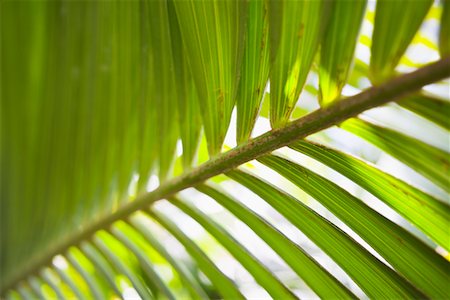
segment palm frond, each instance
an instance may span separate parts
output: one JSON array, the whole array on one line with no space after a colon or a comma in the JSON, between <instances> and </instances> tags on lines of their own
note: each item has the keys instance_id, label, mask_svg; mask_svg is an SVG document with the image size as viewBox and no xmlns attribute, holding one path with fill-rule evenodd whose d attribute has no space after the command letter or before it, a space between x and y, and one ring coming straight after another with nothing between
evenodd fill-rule
<instances>
[{"instance_id":1,"label":"palm frond","mask_svg":"<svg viewBox=\"0 0 450 300\"><path fill-rule=\"evenodd\" d=\"M448 129L450 58L448 54L448 0L439 5L430 0L395 2L382 0L346 2L308 1L216 1L142 0L133 2L9 1L1 2L1 192L0 284L2 297L9 299L105 299L126 298L158 299L327 298L448 298L450 236L449 169ZM429 139L370 118L366 111L385 106L407 114L406 122L426 123ZM408 171L408 177L383 167L377 157L387 158ZM417 48L429 55L429 60L417 55ZM424 23L435 24L435 37ZM352 150L363 142L362 152Z\"/></svg>"}]
</instances>

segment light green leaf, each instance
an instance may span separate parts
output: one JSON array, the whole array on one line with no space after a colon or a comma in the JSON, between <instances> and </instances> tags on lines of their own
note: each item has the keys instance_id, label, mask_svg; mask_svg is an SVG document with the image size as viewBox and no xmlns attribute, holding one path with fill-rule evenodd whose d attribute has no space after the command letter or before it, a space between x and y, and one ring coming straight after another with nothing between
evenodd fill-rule
<instances>
[{"instance_id":1,"label":"light green leaf","mask_svg":"<svg viewBox=\"0 0 450 300\"><path fill-rule=\"evenodd\" d=\"M409 166L416 171L426 177L446 191L450 193L450 167L449 154L446 152L424 143L418 140L387 128L382 127L357 119L351 119L341 124L340 127L368 141L399 160Z\"/></svg>"},{"instance_id":2,"label":"light green leaf","mask_svg":"<svg viewBox=\"0 0 450 300\"><path fill-rule=\"evenodd\" d=\"M243 299L242 295L238 289L231 280L222 273L198 246L183 233L179 227L178 227L166 217L159 213L151 211L150 216L168 231L184 246L186 250L195 260L199 267L221 294L224 298L235 299Z\"/></svg>"},{"instance_id":3,"label":"light green leaf","mask_svg":"<svg viewBox=\"0 0 450 300\"><path fill-rule=\"evenodd\" d=\"M249 174L239 171L233 171L226 174L244 186L245 186L258 195L279 212L294 225L306 235L341 266L369 297L378 298L421 298L424 296L408 282L372 255L355 241L328 221L299 201L258 178Z\"/></svg>"},{"instance_id":4,"label":"light green leaf","mask_svg":"<svg viewBox=\"0 0 450 300\"><path fill-rule=\"evenodd\" d=\"M248 6L248 17L246 39L241 75L236 98L237 114L237 128L236 136L238 145L244 142L250 138L262 101L264 92L269 76L269 43L268 10L266 1L254 0L250 0Z\"/></svg>"},{"instance_id":5,"label":"light green leaf","mask_svg":"<svg viewBox=\"0 0 450 300\"><path fill-rule=\"evenodd\" d=\"M35 277L32 277L28 280L31 291L37 296L32 296L28 299L37 299L35 298L45 299L46 297L41 288L42 284L41 280ZM29 295L26 295L26 297L29 297Z\"/></svg>"},{"instance_id":6,"label":"light green leaf","mask_svg":"<svg viewBox=\"0 0 450 300\"><path fill-rule=\"evenodd\" d=\"M228 210L247 225L275 251L320 297L345 299L348 298L357 298L352 293L333 277L320 265L299 247L280 232L255 213L234 199L219 190L207 185L203 185L196 187L199 191L206 194L211 197Z\"/></svg>"},{"instance_id":7,"label":"light green leaf","mask_svg":"<svg viewBox=\"0 0 450 300\"><path fill-rule=\"evenodd\" d=\"M146 227L143 223L137 221L132 219L129 225L136 230L135 231L143 236L151 247L155 249L159 254L167 260L178 273L181 280L185 283L186 287L189 291L193 299L203 299L207 298L207 296L198 283L189 272L186 268L170 255L163 245L161 245L158 241L153 235Z\"/></svg>"},{"instance_id":8,"label":"light green leaf","mask_svg":"<svg viewBox=\"0 0 450 300\"><path fill-rule=\"evenodd\" d=\"M109 263L98 251L94 246L89 243L85 242L80 246L80 249L83 253L103 276L107 281L110 286L117 296L123 295L121 291L117 285L115 279L116 273Z\"/></svg>"},{"instance_id":9,"label":"light green leaf","mask_svg":"<svg viewBox=\"0 0 450 300\"><path fill-rule=\"evenodd\" d=\"M48 284L55 293L58 300L59 299L63 299L67 298L67 296L62 290L62 285L60 285L54 282L54 278L52 278L51 274L50 274L48 269L46 269L41 272L41 277L44 282Z\"/></svg>"},{"instance_id":10,"label":"light green leaf","mask_svg":"<svg viewBox=\"0 0 450 300\"><path fill-rule=\"evenodd\" d=\"M111 229L111 232L114 236L119 241L128 249L135 255L138 260L141 267L152 283L154 283L160 292L164 295L170 300L174 300L175 298L174 296L159 276L152 267L152 263L150 261L145 255L142 249L137 246L129 237L116 227Z\"/></svg>"},{"instance_id":11,"label":"light green leaf","mask_svg":"<svg viewBox=\"0 0 450 300\"><path fill-rule=\"evenodd\" d=\"M244 47L245 20L247 15L246 9L247 1L175 1L174 3L180 27L181 34L200 100L200 106L210 157L220 152L229 124L235 100Z\"/></svg>"},{"instance_id":12,"label":"light green leaf","mask_svg":"<svg viewBox=\"0 0 450 300\"><path fill-rule=\"evenodd\" d=\"M407 279L428 295L435 299L445 298L447 294L446 290L450 279L449 269L450 263L432 249L404 229L389 220L370 208L366 204L332 182L299 165L277 156L265 156L258 159L263 163L296 185L323 205L337 217L352 229L386 259L389 264Z\"/></svg>"},{"instance_id":13,"label":"light green leaf","mask_svg":"<svg viewBox=\"0 0 450 300\"><path fill-rule=\"evenodd\" d=\"M16 291L13 290L7 293L9 294L6 295L6 299L9 300L18 300L22 299L20 293L19 293ZM24 299L26 299L25 297Z\"/></svg>"},{"instance_id":14,"label":"light green leaf","mask_svg":"<svg viewBox=\"0 0 450 300\"><path fill-rule=\"evenodd\" d=\"M57 273L62 282L64 282L71 290L76 298L80 300L86 300L88 299L86 295L84 294L80 288L64 271L57 267L56 266L53 270Z\"/></svg>"},{"instance_id":15,"label":"light green leaf","mask_svg":"<svg viewBox=\"0 0 450 300\"><path fill-rule=\"evenodd\" d=\"M137 274L133 270L129 261L126 265L124 258L119 256L118 251L117 251L120 246L118 242L113 240L111 236L105 232L100 232L93 238L93 242L95 245L116 270L117 272L125 275L130 281L142 299L148 299L152 298L152 294L148 288L145 284L142 278L139 278ZM111 250L114 249L115 251Z\"/></svg>"},{"instance_id":16,"label":"light green leaf","mask_svg":"<svg viewBox=\"0 0 450 300\"><path fill-rule=\"evenodd\" d=\"M315 159L334 169L350 179L384 202L424 232L442 246L448 248L448 243L450 235L447 229L450 225L450 207L444 203L408 184L368 164L361 160L339 151L309 142L300 141L290 145L291 148Z\"/></svg>"},{"instance_id":17,"label":"light green leaf","mask_svg":"<svg viewBox=\"0 0 450 300\"><path fill-rule=\"evenodd\" d=\"M23 284L22 285L21 284L17 290L19 294L23 299L27 300L31 300L35 299L39 297L39 295L33 295L33 293L28 287Z\"/></svg>"},{"instance_id":18,"label":"light green leaf","mask_svg":"<svg viewBox=\"0 0 450 300\"><path fill-rule=\"evenodd\" d=\"M184 170L189 170L196 162L195 160L200 141L201 125L202 127L199 105L199 101L192 74L188 64L185 47L183 45L178 21L177 19L173 0L169 0L168 5L170 29L175 76L175 81L172 88L176 90L176 95L178 107L179 128L183 149L183 164Z\"/></svg>"},{"instance_id":19,"label":"light green leaf","mask_svg":"<svg viewBox=\"0 0 450 300\"><path fill-rule=\"evenodd\" d=\"M149 79L152 87L150 97L152 98L153 108L157 110L157 117L158 122L157 126L158 130L157 137L159 148L158 152L159 156L159 171L160 181L164 181L171 173L175 157L175 152L178 133L178 128L176 120L178 112L177 107L177 93L174 87L177 83L175 79L174 61L173 60L171 34L169 24L168 5L166 0L162 1L146 1L148 11L147 20L149 22L150 40L150 58L152 61Z\"/></svg>"},{"instance_id":20,"label":"light green leaf","mask_svg":"<svg viewBox=\"0 0 450 300\"><path fill-rule=\"evenodd\" d=\"M323 29L326 25L328 17L326 13L326 2L321 0L313 1L281 1L269 0L270 48L271 71L270 78L271 99L270 102L270 119L272 128L279 128L284 126L289 120L291 113L294 108L307 77L318 47Z\"/></svg>"},{"instance_id":21,"label":"light green leaf","mask_svg":"<svg viewBox=\"0 0 450 300\"><path fill-rule=\"evenodd\" d=\"M372 40L370 67L370 77L373 83L378 84L394 76L395 68L418 30L433 2L432 0L406 0L402 1L382 0L378 0L376 5L375 18Z\"/></svg>"},{"instance_id":22,"label":"light green leaf","mask_svg":"<svg viewBox=\"0 0 450 300\"><path fill-rule=\"evenodd\" d=\"M89 273L86 269L85 265L81 265L83 264L79 261L80 253L78 256L78 260L75 254L72 252L76 251L78 251L73 248L72 247L72 251L68 251L65 257L84 280L85 282L88 286L90 290L91 294L94 298L99 299L105 297L101 288L96 278Z\"/></svg>"},{"instance_id":23,"label":"light green leaf","mask_svg":"<svg viewBox=\"0 0 450 300\"><path fill-rule=\"evenodd\" d=\"M148 19L150 14L149 9L149 4L145 1L139 1L139 7L140 15L139 22L141 46L139 50L140 62L141 66L138 76L140 84L138 94L139 100L138 104L140 108L138 117L139 121L139 132L138 137L137 170L139 177L137 188L138 192L145 191L149 179L151 175L157 167L158 149L158 128L159 124L158 117L158 109L155 109L156 105L156 100L153 94L156 84L152 80L154 76L156 68L151 39L152 37L151 28L151 24Z\"/></svg>"},{"instance_id":24,"label":"light green leaf","mask_svg":"<svg viewBox=\"0 0 450 300\"><path fill-rule=\"evenodd\" d=\"M167 221L177 216L154 203L180 194L191 202L189 189L210 180L227 187L225 172L243 166L259 170L251 161L373 108L418 92L423 88L429 91L442 88L440 81L450 77L450 58L444 58L423 68L414 51L402 60L407 66L420 69L368 88L369 68L358 63L349 83L362 92L312 112L313 101L304 102L308 115L293 122L288 120L304 113L303 108L293 108L303 88L306 101L318 95L316 77L319 67L313 65L324 30L350 40L348 47L338 48L352 53L356 28L345 24L360 21L352 15L328 26L328 12L341 17L339 7L349 4L326 1L256 0L228 1L168 0L113 1L2 1L0 9L1 71L0 144L0 298L80 298L109 299L126 297L135 289L143 298L241 298L253 294L239 272L236 277L239 288L221 272L222 261L211 261L218 243L203 245L204 240L187 237L178 223ZM322 248L332 249L331 264L339 263L362 286L369 297L422 297L414 287L433 296L443 285L440 279L422 288L426 280L405 267L397 273L382 263L394 257L387 250L379 251L381 262L368 255L361 246L305 206L298 208L295 199L270 190L263 195L286 214L295 226L307 231ZM283 273L270 274L213 223L205 222L249 269L265 289L282 298L291 292L303 296L303 283L291 270L300 275L320 298L353 298L338 280L361 293L340 270L329 273L308 256L316 254L277 232L277 221L272 227L258 215L252 216L252 206L234 214L243 221L248 217L254 229L288 263L279 265L294 277L286 279ZM375 172L387 181L356 178L367 185L367 189L395 207L426 235L441 245L447 237L448 206L406 184L389 188L390 183L402 183ZM261 112L262 116L271 114L273 129L249 141L260 103L260 93L267 80L271 76L274 99L270 108ZM446 110L425 96L429 101L410 101L407 108L448 129ZM430 166L419 165L436 183L447 175L438 163L443 154L414 142L423 156L416 159ZM236 100L238 108L238 146L232 149L222 144L229 125ZM160 221L189 251L171 249L172 242L181 247L166 231L142 214L147 210L158 210ZM416 35L414 46L439 49L428 29ZM413 31L400 24L401 35L394 34L392 51ZM429 15L432 26L439 25L441 9L436 2ZM322 64L342 53L329 46ZM364 50L373 42L366 34L360 41ZM256 120L258 133L268 125L268 120ZM233 215L225 214L223 226L235 220ZM375 14L371 11L366 23L368 31ZM175 150L180 141L184 154L178 157ZM448 259L445 246L435 248ZM200 154L196 154L199 136L202 142ZM301 219L302 213L320 224ZM349 63L344 65L342 75L352 68ZM396 33L395 21L386 27ZM304 82L311 68L310 84ZM264 256L255 253L265 267ZM407 25L420 24L418 17ZM405 2L409 13L413 2ZM344 166L339 172L352 174ZM366 60L365 52L356 56ZM364 223L370 228L379 223Z\"/></svg>"},{"instance_id":25,"label":"light green leaf","mask_svg":"<svg viewBox=\"0 0 450 300\"><path fill-rule=\"evenodd\" d=\"M173 199L172 203L177 207L196 221L203 227L225 248L233 255L261 286L265 288L270 295L275 299L297 299L277 278L254 257L222 227L209 218L199 210L190 205L180 201L179 199Z\"/></svg>"},{"instance_id":26,"label":"light green leaf","mask_svg":"<svg viewBox=\"0 0 450 300\"><path fill-rule=\"evenodd\" d=\"M364 16L367 0L358 0L354 1L335 1L332 5L330 20L322 40L320 54L319 77L319 100L322 106L327 106L333 101L339 98L343 87L346 84L348 75L351 69L356 45L360 29Z\"/></svg>"}]
</instances>

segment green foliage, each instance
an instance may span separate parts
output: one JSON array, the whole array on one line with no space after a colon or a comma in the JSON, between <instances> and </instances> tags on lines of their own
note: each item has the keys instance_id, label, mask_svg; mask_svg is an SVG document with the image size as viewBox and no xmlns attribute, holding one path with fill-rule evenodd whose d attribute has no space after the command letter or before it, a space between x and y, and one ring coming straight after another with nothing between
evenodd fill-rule
<instances>
[{"instance_id":1,"label":"green foliage","mask_svg":"<svg viewBox=\"0 0 450 300\"><path fill-rule=\"evenodd\" d=\"M339 298L449 298L450 264L449 148L441 141L448 136L450 58L448 48L449 0L440 5L430 0L386 1L305 1L273 0L221 1L142 0L134 1L5 1L0 4L1 39L0 268L1 299L107 299L134 297L145 299L240 299L254 296L287 299L302 297ZM409 112L402 122L426 124L433 146L423 139L423 132L415 135L372 119L364 112L395 100L397 112ZM409 174L382 169L379 157L390 157ZM417 58L417 47L434 57L442 57L436 62ZM252 140L253 129L259 132L270 124L273 129ZM437 28L420 29L424 20ZM358 136L374 146L360 146ZM231 122L236 108L236 124Z\"/></svg>"}]
</instances>

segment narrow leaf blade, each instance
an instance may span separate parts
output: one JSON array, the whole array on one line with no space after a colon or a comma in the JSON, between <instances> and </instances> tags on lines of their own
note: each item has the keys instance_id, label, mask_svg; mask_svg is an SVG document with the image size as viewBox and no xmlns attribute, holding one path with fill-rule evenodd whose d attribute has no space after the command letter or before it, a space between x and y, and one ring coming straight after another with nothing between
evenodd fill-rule
<instances>
[{"instance_id":1,"label":"narrow leaf blade","mask_svg":"<svg viewBox=\"0 0 450 300\"><path fill-rule=\"evenodd\" d=\"M211 197L245 223L275 251L320 297L327 298L337 298L341 299L356 298L354 295L297 245L255 213L234 199L219 190L207 185L202 185L196 188L202 192Z\"/></svg>"},{"instance_id":2,"label":"narrow leaf blade","mask_svg":"<svg viewBox=\"0 0 450 300\"><path fill-rule=\"evenodd\" d=\"M278 211L307 236L340 265L353 279L369 297L395 298L400 297L423 297L423 294L417 290L408 282L373 256L360 245L343 232L299 201L279 190L273 186L251 175L241 171L233 171L226 174L230 177L245 186L258 195Z\"/></svg>"},{"instance_id":3,"label":"narrow leaf blade","mask_svg":"<svg viewBox=\"0 0 450 300\"><path fill-rule=\"evenodd\" d=\"M432 0L411 0L399 1L382 0L377 1L371 51L370 68L371 80L375 83L380 83L388 79L394 75L395 68L415 35L433 2Z\"/></svg>"},{"instance_id":4,"label":"narrow leaf blade","mask_svg":"<svg viewBox=\"0 0 450 300\"><path fill-rule=\"evenodd\" d=\"M358 119L351 119L342 123L340 127L368 141L399 160L429 179L446 191L450 193L450 165L449 156L446 152L424 143L418 140L393 130L372 124L368 122Z\"/></svg>"},{"instance_id":5,"label":"narrow leaf blade","mask_svg":"<svg viewBox=\"0 0 450 300\"><path fill-rule=\"evenodd\" d=\"M261 158L261 162L279 173L303 190L322 204L331 212L359 235L402 275L432 298L445 298L447 294L446 289L450 280L448 270L450 263L428 246L401 227L379 214L364 203L337 185L304 167L277 156L266 156Z\"/></svg>"},{"instance_id":6,"label":"narrow leaf blade","mask_svg":"<svg viewBox=\"0 0 450 300\"><path fill-rule=\"evenodd\" d=\"M304 84L316 53L321 37L322 31L327 20L327 16L325 12L326 6L325 1L279 1L271 0L269 3L270 47L271 72L270 77L271 90L270 109L270 119L272 128L279 128L284 126L289 120L291 113L294 108Z\"/></svg>"},{"instance_id":7,"label":"narrow leaf blade","mask_svg":"<svg viewBox=\"0 0 450 300\"><path fill-rule=\"evenodd\" d=\"M335 1L333 4L329 23L326 30L321 44L319 74L319 100L322 106L327 106L339 97L345 84L352 65L356 44L358 40L358 36L364 17L367 0L358 0L356 1Z\"/></svg>"}]
</instances>

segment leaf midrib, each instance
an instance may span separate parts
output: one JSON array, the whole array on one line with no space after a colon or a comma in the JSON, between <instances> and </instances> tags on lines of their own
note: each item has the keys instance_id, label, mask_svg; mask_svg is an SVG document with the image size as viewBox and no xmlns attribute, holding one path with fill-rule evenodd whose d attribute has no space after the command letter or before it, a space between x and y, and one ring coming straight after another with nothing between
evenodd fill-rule
<instances>
[{"instance_id":1,"label":"leaf midrib","mask_svg":"<svg viewBox=\"0 0 450 300\"><path fill-rule=\"evenodd\" d=\"M82 241L88 239L100 229L106 230L116 221L125 219L133 213L147 207L156 201L166 198L180 191L198 184L212 177L235 168L244 163L257 158L321 130L340 123L369 109L394 101L398 101L404 96L412 93L427 85L446 78L450 76L450 56L412 72L398 77L386 83L368 89L356 95L335 102L326 108L317 110L297 120L290 122L283 128L275 129L217 156L188 172L164 183L157 190L140 195L133 201L127 203L113 213L97 220L85 227L81 231L75 232L56 244L45 253L30 260L25 267L18 270L1 288L2 295L24 278L38 272L40 268L51 263L53 256L66 252L72 246L77 245Z\"/></svg>"}]
</instances>

